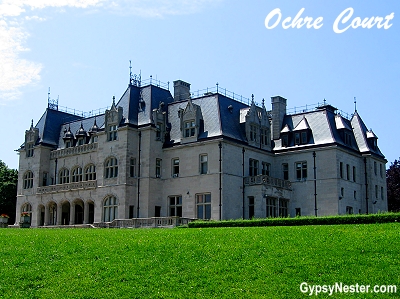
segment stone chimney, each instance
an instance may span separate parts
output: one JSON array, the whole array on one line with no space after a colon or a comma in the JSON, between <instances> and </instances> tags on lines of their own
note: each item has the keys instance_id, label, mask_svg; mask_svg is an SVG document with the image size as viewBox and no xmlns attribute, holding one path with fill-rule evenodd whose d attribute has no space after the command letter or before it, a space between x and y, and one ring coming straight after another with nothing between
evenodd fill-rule
<instances>
[{"instance_id":1,"label":"stone chimney","mask_svg":"<svg viewBox=\"0 0 400 299\"><path fill-rule=\"evenodd\" d=\"M187 100L190 96L190 84L181 80L178 80L173 82L174 84L174 101L176 101Z\"/></svg>"},{"instance_id":2,"label":"stone chimney","mask_svg":"<svg viewBox=\"0 0 400 299\"><path fill-rule=\"evenodd\" d=\"M284 117L286 114L286 110L287 100L284 98L280 96L274 96L276 97L271 97L272 111L272 140L276 140L280 138L280 133L282 126Z\"/></svg>"}]
</instances>

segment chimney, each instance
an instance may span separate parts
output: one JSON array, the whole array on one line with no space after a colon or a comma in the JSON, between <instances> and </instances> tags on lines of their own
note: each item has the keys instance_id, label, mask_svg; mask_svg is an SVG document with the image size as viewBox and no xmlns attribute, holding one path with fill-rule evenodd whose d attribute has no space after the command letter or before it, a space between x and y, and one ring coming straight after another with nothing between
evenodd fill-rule
<instances>
[{"instance_id":1,"label":"chimney","mask_svg":"<svg viewBox=\"0 0 400 299\"><path fill-rule=\"evenodd\" d=\"M284 117L286 114L286 108L287 100L284 98L280 96L274 96L276 97L271 97L272 111L272 140L276 140L280 138L280 133L282 126Z\"/></svg>"},{"instance_id":2,"label":"chimney","mask_svg":"<svg viewBox=\"0 0 400 299\"><path fill-rule=\"evenodd\" d=\"M176 101L187 100L190 96L190 84L181 80L178 80L173 82L174 84L174 101Z\"/></svg>"}]
</instances>

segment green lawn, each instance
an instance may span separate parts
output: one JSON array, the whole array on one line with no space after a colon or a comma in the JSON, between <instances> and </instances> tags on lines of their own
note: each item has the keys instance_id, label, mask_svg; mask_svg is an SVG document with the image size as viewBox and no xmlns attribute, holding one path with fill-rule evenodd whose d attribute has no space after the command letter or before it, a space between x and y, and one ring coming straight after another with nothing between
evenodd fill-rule
<instances>
[{"instance_id":1,"label":"green lawn","mask_svg":"<svg viewBox=\"0 0 400 299\"><path fill-rule=\"evenodd\" d=\"M330 285L341 282L347 285L397 285L397 294L366 294L354 293L312 296L322 298L400 298L400 223L386 224L321 226L185 229L0 229L0 238L2 246L0 250L0 298L306 298L311 297L300 292L300 284L305 281L310 285Z\"/></svg>"}]
</instances>

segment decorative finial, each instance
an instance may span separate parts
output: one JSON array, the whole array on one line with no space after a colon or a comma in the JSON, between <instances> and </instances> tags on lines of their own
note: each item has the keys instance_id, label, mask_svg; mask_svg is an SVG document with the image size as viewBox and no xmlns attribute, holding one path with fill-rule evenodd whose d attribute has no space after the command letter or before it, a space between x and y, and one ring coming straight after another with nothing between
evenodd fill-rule
<instances>
[{"instance_id":1,"label":"decorative finial","mask_svg":"<svg viewBox=\"0 0 400 299\"><path fill-rule=\"evenodd\" d=\"M326 104L326 99L324 97L324 107Z\"/></svg>"},{"instance_id":2,"label":"decorative finial","mask_svg":"<svg viewBox=\"0 0 400 299\"><path fill-rule=\"evenodd\" d=\"M254 94L252 94L252 104L254 104Z\"/></svg>"},{"instance_id":3,"label":"decorative finial","mask_svg":"<svg viewBox=\"0 0 400 299\"><path fill-rule=\"evenodd\" d=\"M216 86L217 92L218 94L218 90L219 84L217 81Z\"/></svg>"},{"instance_id":4,"label":"decorative finial","mask_svg":"<svg viewBox=\"0 0 400 299\"><path fill-rule=\"evenodd\" d=\"M356 97L354 97L355 113L356 111L357 113L357 104Z\"/></svg>"},{"instance_id":5,"label":"decorative finial","mask_svg":"<svg viewBox=\"0 0 400 299\"><path fill-rule=\"evenodd\" d=\"M31 121L31 128L33 128L33 118Z\"/></svg>"},{"instance_id":6,"label":"decorative finial","mask_svg":"<svg viewBox=\"0 0 400 299\"><path fill-rule=\"evenodd\" d=\"M263 97L262 102L262 107L265 108L265 99Z\"/></svg>"},{"instance_id":7,"label":"decorative finial","mask_svg":"<svg viewBox=\"0 0 400 299\"><path fill-rule=\"evenodd\" d=\"M132 84L133 77L132 76L132 71L131 60L129 60L129 65L130 63L129 67L130 71L130 79L129 83Z\"/></svg>"}]
</instances>

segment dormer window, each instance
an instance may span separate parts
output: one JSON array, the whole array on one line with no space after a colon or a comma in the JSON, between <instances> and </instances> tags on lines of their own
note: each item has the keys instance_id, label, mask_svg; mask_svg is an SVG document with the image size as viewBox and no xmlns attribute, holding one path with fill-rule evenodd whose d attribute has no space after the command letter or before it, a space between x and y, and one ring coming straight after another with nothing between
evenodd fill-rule
<instances>
[{"instance_id":1,"label":"dormer window","mask_svg":"<svg viewBox=\"0 0 400 299\"><path fill-rule=\"evenodd\" d=\"M34 147L33 143L28 143L26 147L26 157L33 157L34 153Z\"/></svg>"},{"instance_id":2,"label":"dormer window","mask_svg":"<svg viewBox=\"0 0 400 299\"><path fill-rule=\"evenodd\" d=\"M65 148L69 148L72 147L72 142L70 140L66 140L65 143Z\"/></svg>"},{"instance_id":3,"label":"dormer window","mask_svg":"<svg viewBox=\"0 0 400 299\"><path fill-rule=\"evenodd\" d=\"M289 136L286 134L285 133L282 137L282 145L283 147L287 147L289 143Z\"/></svg>"},{"instance_id":4,"label":"dormer window","mask_svg":"<svg viewBox=\"0 0 400 299\"><path fill-rule=\"evenodd\" d=\"M79 138L77 141L77 145L80 146L80 145L84 145L84 138Z\"/></svg>"},{"instance_id":5,"label":"dormer window","mask_svg":"<svg viewBox=\"0 0 400 299\"><path fill-rule=\"evenodd\" d=\"M250 141L252 141L256 142L257 140L257 126L253 124L251 125L250 126Z\"/></svg>"},{"instance_id":6,"label":"dormer window","mask_svg":"<svg viewBox=\"0 0 400 299\"><path fill-rule=\"evenodd\" d=\"M196 129L195 120L184 121L184 137L191 137L195 136Z\"/></svg>"},{"instance_id":7,"label":"dormer window","mask_svg":"<svg viewBox=\"0 0 400 299\"><path fill-rule=\"evenodd\" d=\"M260 131L260 139L261 145L269 145L269 138L268 129L264 128L261 128Z\"/></svg>"},{"instance_id":8,"label":"dormer window","mask_svg":"<svg viewBox=\"0 0 400 299\"><path fill-rule=\"evenodd\" d=\"M109 125L108 128L108 141L113 141L117 140L118 133L117 129L117 125Z\"/></svg>"}]
</instances>

